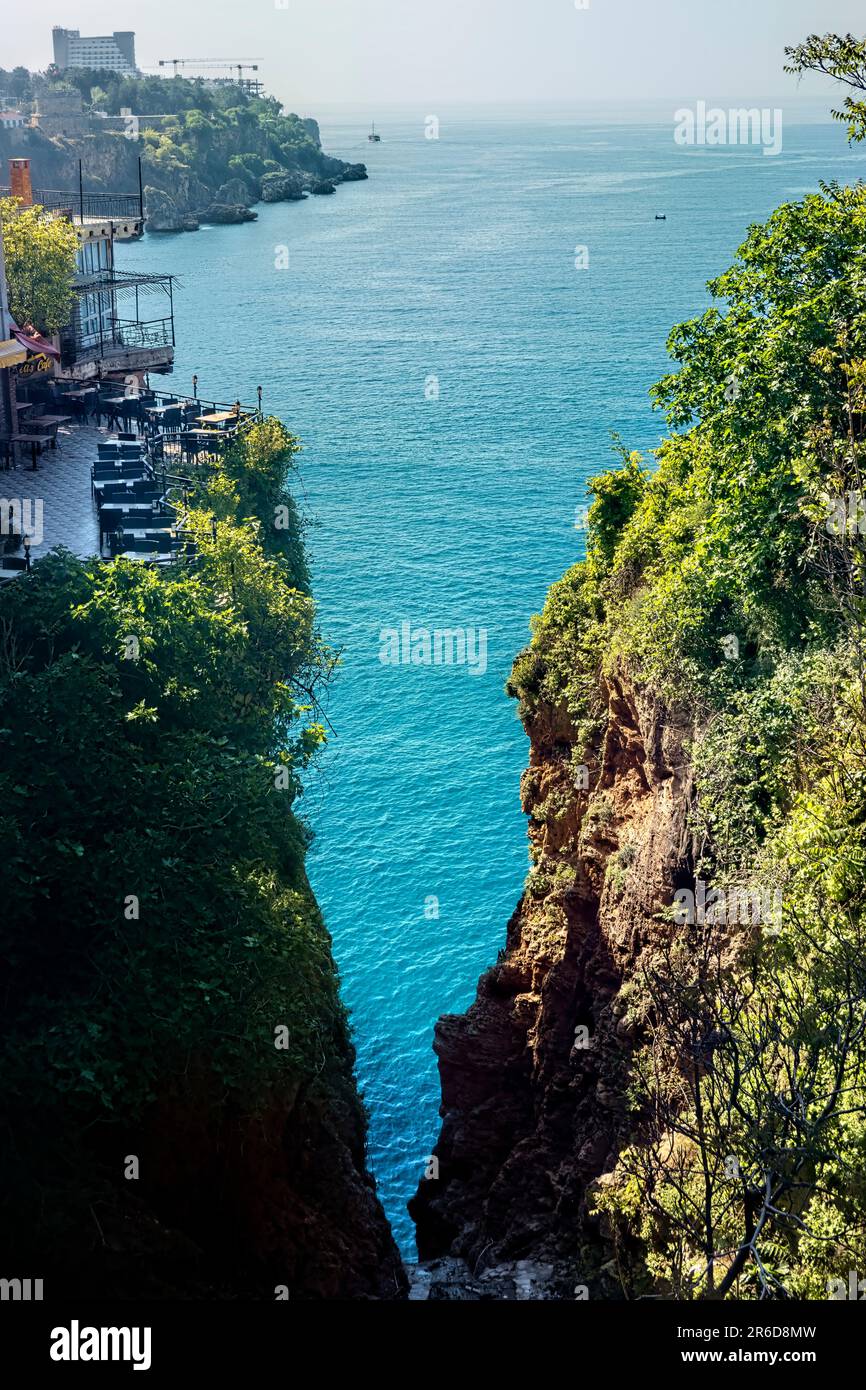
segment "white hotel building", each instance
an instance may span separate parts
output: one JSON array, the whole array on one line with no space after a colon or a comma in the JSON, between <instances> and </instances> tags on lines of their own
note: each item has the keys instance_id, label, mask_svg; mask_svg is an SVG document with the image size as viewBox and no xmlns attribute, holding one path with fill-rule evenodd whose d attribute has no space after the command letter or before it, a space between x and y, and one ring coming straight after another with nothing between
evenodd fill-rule
<instances>
[{"instance_id":1,"label":"white hotel building","mask_svg":"<svg viewBox=\"0 0 866 1390\"><path fill-rule=\"evenodd\" d=\"M131 75L136 73L134 41L135 37L134 31L117 31L107 36L82 37L80 31L55 27L52 32L54 61L59 69L76 68L102 69Z\"/></svg>"}]
</instances>

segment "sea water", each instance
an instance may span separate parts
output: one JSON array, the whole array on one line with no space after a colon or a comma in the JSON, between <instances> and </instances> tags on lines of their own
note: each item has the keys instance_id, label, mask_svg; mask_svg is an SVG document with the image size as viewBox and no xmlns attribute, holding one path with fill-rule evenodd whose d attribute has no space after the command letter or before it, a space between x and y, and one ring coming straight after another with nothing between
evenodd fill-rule
<instances>
[{"instance_id":1,"label":"sea water","mask_svg":"<svg viewBox=\"0 0 866 1390\"><path fill-rule=\"evenodd\" d=\"M435 1019L470 1004L479 974L497 957L528 866L518 781L529 750L503 682L551 583L583 554L581 523L586 478L612 464L611 433L646 453L658 444L664 422L651 409L647 389L668 369L664 343L670 326L707 306L706 281L728 265L749 224L832 178L854 180L865 164L832 123L786 123L782 153L768 158L759 147L683 148L673 140L673 111L630 116L628 111L441 111L436 129L419 110L374 112L382 143L367 142L370 112L319 112L325 150L369 165L370 179L297 204L259 205L257 223L152 237L119 250L119 264L177 273L175 390L188 392L195 372L202 396L251 402L261 384L265 409L280 415L303 440L298 496L309 525L307 540L323 632L344 655L326 710L333 732L329 751L309 779L303 809L316 835L308 870L333 938L358 1054L357 1071L370 1113L370 1159L388 1215L407 1255L415 1248L406 1207L437 1135L439 1089L432 1039ZM455 638L451 660L412 660L411 635L419 630L484 634L484 669L463 659ZM409 623L408 660L383 661L384 630L403 632Z\"/></svg>"}]
</instances>

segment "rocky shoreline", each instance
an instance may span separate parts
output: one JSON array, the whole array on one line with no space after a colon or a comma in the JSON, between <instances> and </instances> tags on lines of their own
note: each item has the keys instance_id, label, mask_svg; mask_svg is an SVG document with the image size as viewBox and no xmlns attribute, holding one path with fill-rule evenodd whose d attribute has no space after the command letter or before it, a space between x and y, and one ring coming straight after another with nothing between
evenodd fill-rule
<instances>
[{"instance_id":1,"label":"rocky shoreline","mask_svg":"<svg viewBox=\"0 0 866 1390\"><path fill-rule=\"evenodd\" d=\"M186 163L166 162L147 140L155 133L143 128L140 139L129 140L103 128L108 124L82 114L79 100L77 114L62 118L71 125L80 122L83 130L75 134L50 134L36 127L0 128L0 162L5 167L11 158L30 158L36 188L78 189L80 163L88 193L112 195L137 189L142 175L146 230L156 233L192 232L205 224L235 225L255 220L257 203L298 202L309 196L332 196L341 184L367 179L367 166L330 156L322 150L319 126L313 118L294 118L297 143L274 148L262 134L247 127L243 134L223 131L224 147L219 151L204 145L188 154Z\"/></svg>"},{"instance_id":2,"label":"rocky shoreline","mask_svg":"<svg viewBox=\"0 0 866 1390\"><path fill-rule=\"evenodd\" d=\"M256 220L257 213L251 209L258 202L269 203L303 201L308 195L321 196L333 195L340 184L364 180L369 176L363 163L353 164L322 154L315 171L299 169L267 173L262 177L258 190L251 190L248 183L240 177L231 178L214 190L191 178L173 193L149 184L144 189L146 230L156 233L173 233L195 231L203 224L234 225Z\"/></svg>"}]
</instances>

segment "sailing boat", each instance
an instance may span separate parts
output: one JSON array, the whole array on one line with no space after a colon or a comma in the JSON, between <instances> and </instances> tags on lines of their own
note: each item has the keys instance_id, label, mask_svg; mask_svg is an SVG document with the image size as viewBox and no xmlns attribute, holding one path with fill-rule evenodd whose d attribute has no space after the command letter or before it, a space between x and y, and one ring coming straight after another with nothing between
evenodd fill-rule
<instances>
[{"instance_id":1,"label":"sailing boat","mask_svg":"<svg viewBox=\"0 0 866 1390\"><path fill-rule=\"evenodd\" d=\"M376 143L381 142L381 137L375 130L375 125L374 121L371 125L371 131L368 135L368 141Z\"/></svg>"}]
</instances>

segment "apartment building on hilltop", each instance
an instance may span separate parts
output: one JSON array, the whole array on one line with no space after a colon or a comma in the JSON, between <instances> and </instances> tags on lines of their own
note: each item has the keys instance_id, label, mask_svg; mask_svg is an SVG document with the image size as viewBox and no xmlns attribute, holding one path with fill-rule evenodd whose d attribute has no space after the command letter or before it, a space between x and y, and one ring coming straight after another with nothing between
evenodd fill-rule
<instances>
[{"instance_id":1,"label":"apartment building on hilltop","mask_svg":"<svg viewBox=\"0 0 866 1390\"><path fill-rule=\"evenodd\" d=\"M62 70L70 68L86 68L107 70L131 75L136 73L135 48L135 35L133 31L118 31L106 36L82 36L78 30L55 27L52 32L54 59L56 66Z\"/></svg>"}]
</instances>

